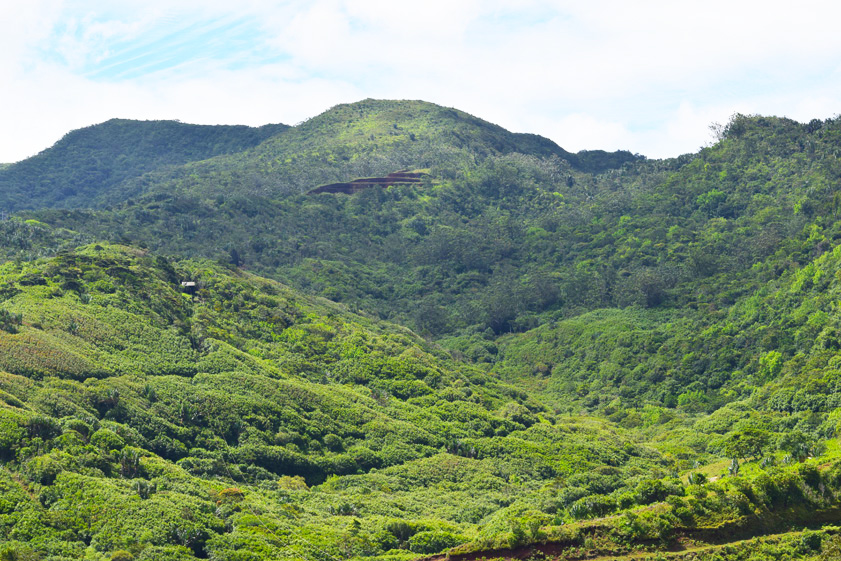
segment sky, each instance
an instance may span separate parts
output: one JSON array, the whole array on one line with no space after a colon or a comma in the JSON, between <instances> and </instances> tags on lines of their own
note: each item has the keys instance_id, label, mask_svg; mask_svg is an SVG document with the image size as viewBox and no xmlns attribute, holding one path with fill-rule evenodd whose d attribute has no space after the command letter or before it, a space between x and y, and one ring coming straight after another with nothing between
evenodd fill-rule
<instances>
[{"instance_id":1,"label":"sky","mask_svg":"<svg viewBox=\"0 0 841 561\"><path fill-rule=\"evenodd\" d=\"M411 2L400 0L28 0L20 2L5 1L0 22L0 162L15 162L47 148L69 131L113 118L172 119L201 124L296 124L337 105L367 98L420 99L460 109L514 131L544 135L571 152L583 149L628 150L658 159L695 151L713 141L709 125L727 122L734 113L786 116L801 121L831 118L841 113L841 3L836 1L652 0L427 0Z\"/></svg>"}]
</instances>

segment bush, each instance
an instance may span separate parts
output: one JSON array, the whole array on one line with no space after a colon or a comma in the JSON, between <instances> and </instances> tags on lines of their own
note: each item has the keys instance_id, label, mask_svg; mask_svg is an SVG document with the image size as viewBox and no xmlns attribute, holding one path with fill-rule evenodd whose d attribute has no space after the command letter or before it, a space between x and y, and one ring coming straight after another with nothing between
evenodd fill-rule
<instances>
[{"instance_id":1,"label":"bush","mask_svg":"<svg viewBox=\"0 0 841 561\"><path fill-rule=\"evenodd\" d=\"M0 308L0 329L9 333L17 333L17 328L22 322L22 315L17 313L13 313L6 310L7 309Z\"/></svg>"},{"instance_id":2,"label":"bush","mask_svg":"<svg viewBox=\"0 0 841 561\"><path fill-rule=\"evenodd\" d=\"M86 439L91 436L93 429L91 425L79 419L73 418L62 421L62 429L64 432L71 431L76 431Z\"/></svg>"},{"instance_id":3,"label":"bush","mask_svg":"<svg viewBox=\"0 0 841 561\"><path fill-rule=\"evenodd\" d=\"M0 561L38 561L42 558L37 552L27 545L17 542L9 544L6 544L0 547Z\"/></svg>"},{"instance_id":4,"label":"bush","mask_svg":"<svg viewBox=\"0 0 841 561\"><path fill-rule=\"evenodd\" d=\"M39 415L29 419L26 424L28 435L33 438L40 438L44 440L48 440L61 434L61 429L57 421L50 417Z\"/></svg>"},{"instance_id":5,"label":"bush","mask_svg":"<svg viewBox=\"0 0 841 561\"><path fill-rule=\"evenodd\" d=\"M126 446L125 440L111 430L103 428L98 430L91 436L90 440L91 444L107 451L114 450L120 450Z\"/></svg>"},{"instance_id":6,"label":"bush","mask_svg":"<svg viewBox=\"0 0 841 561\"><path fill-rule=\"evenodd\" d=\"M694 472L696 473L691 473L688 477L688 481L691 485L695 485L702 486L708 481L707 477L704 473L698 472Z\"/></svg>"},{"instance_id":7,"label":"bush","mask_svg":"<svg viewBox=\"0 0 841 561\"><path fill-rule=\"evenodd\" d=\"M51 485L55 480L57 476L74 462L73 458L64 452L55 451L47 455L38 456L28 461L24 466L23 472L30 481L43 485Z\"/></svg>"},{"instance_id":8,"label":"bush","mask_svg":"<svg viewBox=\"0 0 841 561\"><path fill-rule=\"evenodd\" d=\"M571 505L569 511L572 516L579 519L603 516L608 514L615 510L617 506L616 502L613 498L603 495L593 495L580 499Z\"/></svg>"},{"instance_id":9,"label":"bush","mask_svg":"<svg viewBox=\"0 0 841 561\"><path fill-rule=\"evenodd\" d=\"M23 418L7 410L0 409L0 457L11 457L14 450L21 442L26 433L21 425L23 422Z\"/></svg>"},{"instance_id":10,"label":"bush","mask_svg":"<svg viewBox=\"0 0 841 561\"><path fill-rule=\"evenodd\" d=\"M244 499L244 494L240 489L236 488L227 488L219 491L219 502L238 502Z\"/></svg>"},{"instance_id":11,"label":"bush","mask_svg":"<svg viewBox=\"0 0 841 561\"><path fill-rule=\"evenodd\" d=\"M462 537L448 532L440 531L427 531L417 533L409 539L409 550L415 553L430 554L438 553L456 546L467 541Z\"/></svg>"},{"instance_id":12,"label":"bush","mask_svg":"<svg viewBox=\"0 0 841 561\"><path fill-rule=\"evenodd\" d=\"M685 490L677 483L673 481L651 480L645 480L638 484L635 490L635 501L640 505L646 505L657 502L661 502L671 495L683 495ZM692 474L697 476L698 474Z\"/></svg>"}]
</instances>

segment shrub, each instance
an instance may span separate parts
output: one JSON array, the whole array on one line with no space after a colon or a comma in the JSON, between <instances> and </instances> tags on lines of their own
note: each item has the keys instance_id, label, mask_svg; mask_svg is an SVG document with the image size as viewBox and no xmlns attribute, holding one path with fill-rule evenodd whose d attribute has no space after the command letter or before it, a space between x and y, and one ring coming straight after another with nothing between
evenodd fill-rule
<instances>
[{"instance_id":1,"label":"shrub","mask_svg":"<svg viewBox=\"0 0 841 561\"><path fill-rule=\"evenodd\" d=\"M665 482L661 480L645 480L638 484L635 490L635 499L638 505L645 505L665 500L670 495L684 495L682 487L671 482Z\"/></svg>"},{"instance_id":2,"label":"shrub","mask_svg":"<svg viewBox=\"0 0 841 561\"><path fill-rule=\"evenodd\" d=\"M593 495L580 499L571 505L569 511L572 516L579 519L593 517L604 516L615 510L617 506L615 500L609 496L601 495Z\"/></svg>"},{"instance_id":3,"label":"shrub","mask_svg":"<svg viewBox=\"0 0 841 561\"><path fill-rule=\"evenodd\" d=\"M707 482L707 478L705 474L698 472L694 472L696 473L691 473L688 477L688 481L691 485L695 485L702 486Z\"/></svg>"},{"instance_id":4,"label":"shrub","mask_svg":"<svg viewBox=\"0 0 841 561\"><path fill-rule=\"evenodd\" d=\"M62 425L63 432L72 431L76 431L85 438L90 437L93 431L91 425L79 419L73 418L63 420Z\"/></svg>"},{"instance_id":5,"label":"shrub","mask_svg":"<svg viewBox=\"0 0 841 561\"><path fill-rule=\"evenodd\" d=\"M821 532L804 531L797 546L798 552L805 555L813 555L821 550L823 536Z\"/></svg>"},{"instance_id":6,"label":"shrub","mask_svg":"<svg viewBox=\"0 0 841 561\"><path fill-rule=\"evenodd\" d=\"M90 440L91 444L107 451L114 450L120 450L125 447L126 444L123 438L122 438L114 432L105 428L97 430L91 437Z\"/></svg>"},{"instance_id":7,"label":"shrub","mask_svg":"<svg viewBox=\"0 0 841 561\"><path fill-rule=\"evenodd\" d=\"M0 457L10 457L16 447L20 444L26 433L24 429L21 425L24 422L22 417L4 409L0 409Z\"/></svg>"},{"instance_id":8,"label":"shrub","mask_svg":"<svg viewBox=\"0 0 841 561\"><path fill-rule=\"evenodd\" d=\"M62 433L58 423L50 417L38 415L29 419L26 424L28 435L32 438L40 438L44 440L48 440Z\"/></svg>"},{"instance_id":9,"label":"shrub","mask_svg":"<svg viewBox=\"0 0 841 561\"><path fill-rule=\"evenodd\" d=\"M427 531L417 533L409 539L409 550L415 553L430 554L438 553L456 546L467 541L462 537L448 532L440 531Z\"/></svg>"},{"instance_id":10,"label":"shrub","mask_svg":"<svg viewBox=\"0 0 841 561\"><path fill-rule=\"evenodd\" d=\"M278 486L283 489L292 490L308 490L309 488L306 483L304 477L300 476L289 476L283 475L278 480Z\"/></svg>"},{"instance_id":11,"label":"shrub","mask_svg":"<svg viewBox=\"0 0 841 561\"><path fill-rule=\"evenodd\" d=\"M47 455L38 456L29 460L24 466L23 472L29 480L42 485L51 485L55 480L59 473L63 471L73 462L73 458L64 452L55 451Z\"/></svg>"},{"instance_id":12,"label":"shrub","mask_svg":"<svg viewBox=\"0 0 841 561\"><path fill-rule=\"evenodd\" d=\"M333 433L329 433L323 437L323 443L329 450L334 451L341 451L343 448L343 442L341 438Z\"/></svg>"},{"instance_id":13,"label":"shrub","mask_svg":"<svg viewBox=\"0 0 841 561\"><path fill-rule=\"evenodd\" d=\"M0 307L0 330L2 330L11 333L17 333L17 328L22 322L22 315L18 313L13 313Z\"/></svg>"},{"instance_id":14,"label":"shrub","mask_svg":"<svg viewBox=\"0 0 841 561\"><path fill-rule=\"evenodd\" d=\"M7 544L0 547L0 561L37 561L41 559L41 557L37 552L27 545L21 544L16 542L16 543Z\"/></svg>"},{"instance_id":15,"label":"shrub","mask_svg":"<svg viewBox=\"0 0 841 561\"><path fill-rule=\"evenodd\" d=\"M244 497L243 493L240 489L236 488L227 488L219 491L219 502L237 502L241 501Z\"/></svg>"}]
</instances>

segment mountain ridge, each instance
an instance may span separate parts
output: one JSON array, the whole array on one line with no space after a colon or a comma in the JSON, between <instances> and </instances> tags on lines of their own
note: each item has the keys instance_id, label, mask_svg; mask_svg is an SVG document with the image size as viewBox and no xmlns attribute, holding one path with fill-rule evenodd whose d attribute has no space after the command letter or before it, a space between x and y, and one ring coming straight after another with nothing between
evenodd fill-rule
<instances>
[{"instance_id":1,"label":"mountain ridge","mask_svg":"<svg viewBox=\"0 0 841 561\"><path fill-rule=\"evenodd\" d=\"M187 176L218 173L219 166L234 169L242 165L246 191L265 195L265 189L253 186L277 184L280 167L294 168L284 187L271 189L274 197L292 189L303 192L320 184L348 180L348 174L358 176L383 174L407 167L426 167L434 161L424 153L430 151L440 155L442 145L474 152L523 152L545 157L554 155L569 161L573 166L592 171L616 167L639 158L627 152L584 151L573 155L546 138L531 134L514 133L460 111L425 102L376 100L369 99L354 103L338 105L298 125L265 125L257 128L238 125L190 125L175 121L139 121L116 119L69 132L53 146L28 159L0 168L0 205L8 211L44 207L85 208L105 206L146 193L150 182L163 182L166 191ZM330 161L365 155L366 162L352 166L346 165L328 173L317 168L331 162L319 161L318 149L332 146L339 151ZM378 162L379 143L386 143L386 150L406 152L399 160L392 156L394 163ZM431 126L449 133L433 138L438 146L434 150L422 130ZM223 161L200 165L200 161L222 157ZM134 168L135 161L148 162ZM293 170L296 165L307 169Z\"/></svg>"},{"instance_id":2,"label":"mountain ridge","mask_svg":"<svg viewBox=\"0 0 841 561\"><path fill-rule=\"evenodd\" d=\"M173 121L147 121L115 118L102 123L69 132L51 147L30 158L0 168L0 205L9 211L36 206L93 206L107 189L121 182L162 167L174 166L198 159L205 159L223 153L241 150L258 143L286 129L287 125L266 125L257 128L225 125L194 125Z\"/></svg>"}]
</instances>

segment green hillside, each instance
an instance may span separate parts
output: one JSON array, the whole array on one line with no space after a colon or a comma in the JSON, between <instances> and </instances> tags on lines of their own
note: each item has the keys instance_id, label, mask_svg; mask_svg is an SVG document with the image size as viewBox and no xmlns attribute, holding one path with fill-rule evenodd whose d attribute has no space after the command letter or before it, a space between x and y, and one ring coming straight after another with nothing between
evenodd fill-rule
<instances>
[{"instance_id":1,"label":"green hillside","mask_svg":"<svg viewBox=\"0 0 841 561\"><path fill-rule=\"evenodd\" d=\"M39 155L52 163L31 173L45 188L28 209L0 222L0 474L2 485L0 559L444 559L689 559L744 560L833 559L841 549L841 446L838 441L841 266L841 163L841 118L802 124L787 119L736 115L711 147L672 160L649 160L624 152L566 152L544 138L513 133L461 112L421 102L370 100L338 106L294 128L215 130L225 142L169 155L176 137L156 123L145 149L123 159L68 138L64 155L54 148ZM423 171L423 181L346 193L307 195L316 186L405 170ZM86 181L79 172L92 157L115 174L113 181ZM33 159L0 170L8 195L25 185L8 173ZM85 184L76 199L61 196L60 187ZM120 146L142 145L127 124Z\"/></svg>"},{"instance_id":2,"label":"green hillside","mask_svg":"<svg viewBox=\"0 0 841 561\"><path fill-rule=\"evenodd\" d=\"M109 197L112 189L121 183L149 172L217 156L241 151L285 130L286 125L268 125L258 128L239 126L205 126L185 124L175 121L138 121L122 119L113 119L104 123L70 132L54 145L35 156L17 163L0 167L0 210L7 212L25 208L78 207L96 206Z\"/></svg>"},{"instance_id":3,"label":"green hillside","mask_svg":"<svg viewBox=\"0 0 841 561\"><path fill-rule=\"evenodd\" d=\"M353 104L340 105L295 127L268 125L262 127L189 125L175 121L137 121L117 119L68 133L58 143L31 158L0 168L0 211L40 208L90 208L114 204L150 191L210 196L277 196L303 192L323 183L348 180L358 176L384 174L406 167L426 167L446 162L463 165L493 154L521 153L560 157L583 170L596 171L617 167L638 157L626 152L585 151L572 155L547 139L532 134L516 134L463 112L423 102L367 100Z\"/></svg>"},{"instance_id":4,"label":"green hillside","mask_svg":"<svg viewBox=\"0 0 841 561\"><path fill-rule=\"evenodd\" d=\"M475 366L460 363L403 328L356 315L329 301L306 297L272 281L204 261L169 261L137 249L102 244L86 246L47 260L3 264L0 346L0 448L4 494L0 523L6 530L0 553L10 558L105 559L130 555L137 559L411 558L458 546L462 552L515 547L546 541L592 550L592 534L609 551L645 551L651 538L703 546L707 529L726 524L737 537L770 534L814 522L802 509L825 511L826 521L837 521L835 494L841 484L838 443L820 438L837 417L796 408L728 406L707 417L689 416L681 409L647 406L609 419L558 413ZM726 477L722 483L686 483L698 462L709 465L707 480L728 471L716 459L734 454L746 478ZM812 554L834 535L826 529L808 538ZM184 278L196 283L195 294L180 285Z\"/></svg>"},{"instance_id":5,"label":"green hillside","mask_svg":"<svg viewBox=\"0 0 841 561\"><path fill-rule=\"evenodd\" d=\"M4 265L0 367L0 410L6 501L0 520L10 541L5 550L72 558L127 549L140 557L210 555L220 559L243 544L270 552L292 548L307 559L307 541L340 558L403 548L430 554L475 537L480 520L544 503L540 489L561 477L574 479L584 495L589 488L626 488L653 475L666 476L670 462L652 449L636 444L623 430L597 419L557 418L521 392L470 366L458 364L407 330L354 315L327 301L304 297L277 283L201 261L174 262L121 246L93 245L44 261ZM581 467L613 466L596 480L576 474ZM195 296L182 292L182 278L198 284Z\"/></svg>"},{"instance_id":6,"label":"green hillside","mask_svg":"<svg viewBox=\"0 0 841 561\"><path fill-rule=\"evenodd\" d=\"M319 185L373 175L383 175L401 169L446 166L457 169L470 167L492 156L519 153L546 158L554 156L569 162L573 167L595 171L613 168L638 158L627 152L587 151L573 155L546 138L530 134L516 134L463 112L420 101L394 101L369 99L351 104L339 105L272 138L248 151L163 172L127 185L129 191L168 193L206 198L226 198L257 197L275 199L308 191Z\"/></svg>"},{"instance_id":7,"label":"green hillside","mask_svg":"<svg viewBox=\"0 0 841 561\"><path fill-rule=\"evenodd\" d=\"M37 212L28 216L98 238L140 244L162 253L227 260L302 289L399 322L433 336L490 329L497 335L604 307L728 307L738 295L789 266L803 264L838 238L836 188L841 172L836 157L841 120L802 125L785 119L738 117L719 143L696 154L666 161L637 161L597 175L576 170L564 159L520 152L477 155L463 147L455 159L440 158L424 184L367 190L355 195L253 195L239 182L240 166L213 174L200 162L188 180L148 187L159 191L105 210ZM253 155L270 145L289 142L309 125L303 125L238 156L253 166L269 164ZM336 164L330 163L328 142L320 161L304 158L308 165L322 164L323 176L303 174L315 185L338 178ZM431 164L418 158L388 161L384 170ZM388 116L350 123L389 123L397 118ZM337 126L328 111L319 130ZM403 148L381 149L395 159ZM354 169L345 179L376 170ZM399 134L384 137L400 146Z\"/></svg>"}]
</instances>

